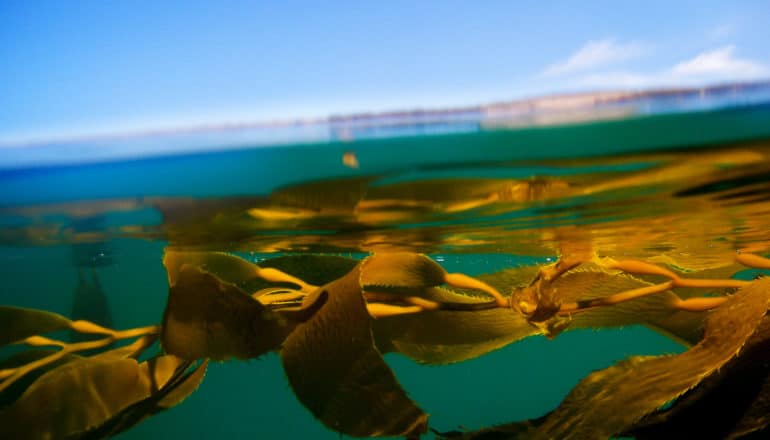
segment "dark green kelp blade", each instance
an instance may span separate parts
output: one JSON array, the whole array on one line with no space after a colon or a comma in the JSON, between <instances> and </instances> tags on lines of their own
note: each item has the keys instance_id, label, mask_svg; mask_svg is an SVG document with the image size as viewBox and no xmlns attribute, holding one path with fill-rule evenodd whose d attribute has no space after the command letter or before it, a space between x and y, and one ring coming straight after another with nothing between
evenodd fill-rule
<instances>
[{"instance_id":1,"label":"dark green kelp blade","mask_svg":"<svg viewBox=\"0 0 770 440\"><path fill-rule=\"evenodd\" d=\"M54 331L68 329L70 326L71 321L64 317L55 313L32 309L8 306L0 306L0 346L20 341L30 336L36 335L40 335Z\"/></svg>"},{"instance_id":2,"label":"dark green kelp blade","mask_svg":"<svg viewBox=\"0 0 770 440\"><path fill-rule=\"evenodd\" d=\"M313 317L298 326L286 340L281 351L282 361L291 386L300 401L329 428L341 433L357 437L380 436L416 436L426 431L427 417L406 394L374 345L371 322L359 285L359 271L357 267L344 277L321 288L329 293L327 301Z\"/></svg>"},{"instance_id":3,"label":"dark green kelp blade","mask_svg":"<svg viewBox=\"0 0 770 440\"><path fill-rule=\"evenodd\" d=\"M757 330L736 358L729 362L713 375L707 378L695 388L686 393L670 406L645 418L625 433L638 439L650 439L667 437L686 438L739 438L750 434L758 436L760 432L770 430L770 317L766 316Z\"/></svg>"},{"instance_id":4,"label":"dark green kelp blade","mask_svg":"<svg viewBox=\"0 0 770 440\"><path fill-rule=\"evenodd\" d=\"M176 283L170 287L168 301L162 322L161 337L162 346L166 352L191 360L205 358L220 360L231 358L245 359L258 357L267 352L278 349L293 327L292 323L280 314L274 313L236 286L194 266L184 265L180 269Z\"/></svg>"}]
</instances>

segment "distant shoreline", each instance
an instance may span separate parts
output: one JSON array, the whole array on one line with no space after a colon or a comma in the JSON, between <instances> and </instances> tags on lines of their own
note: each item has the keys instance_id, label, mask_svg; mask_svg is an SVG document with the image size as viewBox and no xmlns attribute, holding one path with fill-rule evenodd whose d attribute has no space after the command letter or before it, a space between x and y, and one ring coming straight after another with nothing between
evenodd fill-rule
<instances>
[{"instance_id":1,"label":"distant shoreline","mask_svg":"<svg viewBox=\"0 0 770 440\"><path fill-rule=\"evenodd\" d=\"M727 95L747 95L755 91L770 91L770 80L719 84L701 87L665 87L642 90L599 91L545 95L536 97L454 108L434 108L393 111L356 113L345 115L330 115L325 117L264 121L205 124L110 133L103 133L53 137L22 141L0 142L0 148L32 147L59 144L87 143L165 137L234 131L320 126L327 125L335 130L349 126L386 126L409 124L473 121L482 122L489 120L524 119L544 114L586 111L615 106L630 105L648 100L663 99L683 99L721 97ZM498 126L510 126L504 123Z\"/></svg>"}]
</instances>

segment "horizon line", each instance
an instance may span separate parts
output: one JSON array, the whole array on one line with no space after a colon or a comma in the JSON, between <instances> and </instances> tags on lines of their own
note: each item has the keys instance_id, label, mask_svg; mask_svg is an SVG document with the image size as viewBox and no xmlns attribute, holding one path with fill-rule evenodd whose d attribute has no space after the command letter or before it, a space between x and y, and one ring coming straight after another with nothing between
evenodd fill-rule
<instances>
[{"instance_id":1,"label":"horizon line","mask_svg":"<svg viewBox=\"0 0 770 440\"><path fill-rule=\"evenodd\" d=\"M215 132L289 127L320 126L325 124L374 123L390 118L412 118L417 116L442 118L470 113L478 113L479 118L509 115L513 112L518 116L524 116L542 111L564 111L588 109L604 105L631 103L642 99L670 95L708 95L753 88L770 88L770 79L750 81L721 82L703 86L663 86L638 89L597 90L580 92L546 93L532 97L453 107L413 107L408 109L345 113L341 114L330 113L324 116L268 120L230 121L190 124L180 124L169 127L158 126L145 128L85 133L68 135L43 136L16 140L4 140L0 137L0 148L24 148L57 144L66 144L82 142L109 141L150 137L160 137Z\"/></svg>"}]
</instances>

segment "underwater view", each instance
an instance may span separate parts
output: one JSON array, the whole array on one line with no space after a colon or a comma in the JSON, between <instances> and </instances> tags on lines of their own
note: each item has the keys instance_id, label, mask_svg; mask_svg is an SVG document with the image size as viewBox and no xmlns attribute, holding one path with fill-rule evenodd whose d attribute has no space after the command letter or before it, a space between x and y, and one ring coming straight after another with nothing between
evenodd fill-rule
<instances>
[{"instance_id":1,"label":"underwater view","mask_svg":"<svg viewBox=\"0 0 770 440\"><path fill-rule=\"evenodd\" d=\"M764 438L770 434L770 102L770 82L704 88L563 96L453 110L371 114L282 125L270 124L79 140L4 152L0 168L0 438L307 438L374 437L495 439L608 438ZM126 152L139 150L155 152L135 158Z\"/></svg>"}]
</instances>

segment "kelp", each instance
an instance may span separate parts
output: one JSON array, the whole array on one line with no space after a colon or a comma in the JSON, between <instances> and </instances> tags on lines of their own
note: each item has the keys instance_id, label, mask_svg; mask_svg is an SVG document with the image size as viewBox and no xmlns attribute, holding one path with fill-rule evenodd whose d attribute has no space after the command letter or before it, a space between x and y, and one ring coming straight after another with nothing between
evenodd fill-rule
<instances>
[{"instance_id":1,"label":"kelp","mask_svg":"<svg viewBox=\"0 0 770 440\"><path fill-rule=\"evenodd\" d=\"M56 361L51 363L31 372L10 385L0 393L0 412L5 407L16 401L27 388L44 373L65 363L80 357L75 354L69 354ZM16 368L52 355L57 350L49 349L36 349L19 352L0 361L0 370Z\"/></svg>"},{"instance_id":2,"label":"kelp","mask_svg":"<svg viewBox=\"0 0 770 440\"><path fill-rule=\"evenodd\" d=\"M406 356L419 363L430 364L445 364L459 362L478 357L527 337L542 333L537 328L529 324L526 319L506 309L495 308L469 312L465 311L437 310L430 313L397 315L374 320L373 329L377 347L383 352L394 352ZM454 293L436 289L427 298L435 300L444 300L456 302L470 298ZM477 300L471 304L486 304L487 302Z\"/></svg>"},{"instance_id":3,"label":"kelp","mask_svg":"<svg viewBox=\"0 0 770 440\"><path fill-rule=\"evenodd\" d=\"M72 321L60 315L49 312L31 309L27 309L9 306L0 306L0 322L3 322L3 330L0 334L0 346L20 341L31 336L71 328Z\"/></svg>"},{"instance_id":4,"label":"kelp","mask_svg":"<svg viewBox=\"0 0 770 440\"><path fill-rule=\"evenodd\" d=\"M97 428L81 434L77 437L82 440L107 438L129 429L146 419L159 413L167 410L179 404L197 390L205 376L209 361L205 360L188 372L184 368L179 368L163 387L159 389L146 398L135 403L114 415L111 419Z\"/></svg>"},{"instance_id":5,"label":"kelp","mask_svg":"<svg viewBox=\"0 0 770 440\"><path fill-rule=\"evenodd\" d=\"M605 438L622 431L645 415L653 411L697 385L701 379L713 373L735 356L754 332L766 313L770 302L770 279L757 281L739 291L707 318L703 340L682 355L655 358L643 357L631 358L613 367L590 375L575 387L560 406L539 428L534 438Z\"/></svg>"},{"instance_id":6,"label":"kelp","mask_svg":"<svg viewBox=\"0 0 770 440\"><path fill-rule=\"evenodd\" d=\"M686 393L670 405L647 416L627 430L624 434L640 439L687 436L701 438L709 437L728 438L741 438L750 434L760 437L770 433L770 364L767 360L767 355L770 351L770 318L766 315L761 324L736 357L720 368L717 372L706 378L696 387Z\"/></svg>"},{"instance_id":7,"label":"kelp","mask_svg":"<svg viewBox=\"0 0 770 440\"><path fill-rule=\"evenodd\" d=\"M0 242L7 244L64 244L82 246L127 237L166 241L173 247L207 251L286 252L380 252L393 250L430 253L495 253L550 257L559 254L560 230L576 226L565 215L580 216L579 226L601 255L617 258L627 254L646 261L680 265L681 269L701 270L722 260L732 260L730 253L745 246L770 243L766 225L767 201L768 145L764 140L703 149L694 154L684 151L660 151L611 157L596 157L565 160L457 164L373 173L358 170L354 176L289 182L265 194L213 197L137 197L0 207L0 216L25 220L21 225L9 221L0 232ZM117 213L139 214L153 212L161 219L160 224L99 224L98 219Z\"/></svg>"},{"instance_id":8,"label":"kelp","mask_svg":"<svg viewBox=\"0 0 770 440\"><path fill-rule=\"evenodd\" d=\"M449 272L426 255L408 252L378 252L359 260L318 255L286 256L254 263L232 254L168 249L164 258L169 280L168 300L160 325L121 331L43 311L0 306L4 325L0 337L3 344L25 345L32 348L4 361L0 374L0 433L6 437L104 438L115 435L179 403L199 388L210 360L251 359L273 352L279 355L292 391L303 405L330 430L357 437L392 436L418 437L428 430L428 414L410 398L384 360L383 353L396 352L428 365L465 361L535 334L553 337L569 329L644 324L693 347L677 356L634 357L584 378L556 410L540 418L472 432L446 434L474 438L603 438L620 434L651 436L693 420L692 409L704 406L715 415L718 401L731 397L742 410L722 432L735 436L766 429L769 397L766 363L770 278L741 282L727 278L744 266L726 265L688 273L642 261L598 258L573 246L580 258L566 256L553 266L513 268L477 277ZM60 342L45 335L63 329L96 336L97 340L75 343ZM769 261L756 255L739 254L736 262L764 269ZM758 389L735 397L726 391L733 382ZM162 353L143 356L158 337ZM526 301L547 313L534 313L521 301ZM113 348L116 342L134 339L130 344Z\"/></svg>"},{"instance_id":9,"label":"kelp","mask_svg":"<svg viewBox=\"0 0 770 440\"><path fill-rule=\"evenodd\" d=\"M283 344L281 357L290 385L301 402L328 427L342 433L354 436L417 436L427 430L427 415L409 399L375 347L369 317L359 284L360 268L356 268L344 277L321 288L328 293L329 300L316 315L296 329Z\"/></svg>"},{"instance_id":10,"label":"kelp","mask_svg":"<svg viewBox=\"0 0 770 440\"><path fill-rule=\"evenodd\" d=\"M270 351L278 349L283 341L293 329L295 322L291 320L310 314L327 300L324 294L314 295L305 307L288 308L280 312L274 312L236 286L226 282L196 267L184 265L179 272L177 282L170 287L168 301L161 328L161 342L165 351L187 359L211 358L215 360L222 360L234 357L240 359L256 358Z\"/></svg>"},{"instance_id":11,"label":"kelp","mask_svg":"<svg viewBox=\"0 0 770 440\"><path fill-rule=\"evenodd\" d=\"M169 355L159 355L141 363L135 358L149 346L146 336L129 345L86 358L73 358L40 376L13 403L0 412L0 434L4 438L76 438L98 429L131 405L146 399L165 388L178 371L184 371L189 364L182 359ZM181 400L177 399L168 403L175 404Z\"/></svg>"},{"instance_id":12,"label":"kelp","mask_svg":"<svg viewBox=\"0 0 770 440\"><path fill-rule=\"evenodd\" d=\"M241 285L256 278L260 278L273 283L286 283L295 285L306 291L313 290L314 286L308 285L305 281L273 268L263 268L235 255L219 252L184 252L166 251L163 262L167 270L170 287L176 284L178 275L184 265L192 265L215 275L219 278L235 285Z\"/></svg>"},{"instance_id":13,"label":"kelp","mask_svg":"<svg viewBox=\"0 0 770 440\"><path fill-rule=\"evenodd\" d=\"M241 359L255 358L278 348L290 331L289 323L283 318L267 309L259 302L235 286L224 282L210 274L190 266L184 266L180 272L178 282L170 288L168 302L162 323L161 342L165 351L187 359L211 358L215 360L223 360L233 357Z\"/></svg>"},{"instance_id":14,"label":"kelp","mask_svg":"<svg viewBox=\"0 0 770 440\"><path fill-rule=\"evenodd\" d=\"M479 438L506 438L545 439L553 438L600 439L624 433L643 433L656 424L650 422L638 424L643 419L691 390L695 396L701 393L696 386L710 387L701 383L714 375L736 374L731 365L741 365L743 356L754 364L759 356L762 364L766 364L766 351L762 352L761 342L767 338L766 330L762 325L770 303L770 278L757 280L742 288L706 318L703 338L689 350L679 355L632 357L606 369L595 372L586 377L570 392L557 409L538 419L513 423L466 433L447 433L446 437ZM762 389L756 390L763 397L750 403L757 405L741 415L753 429L761 429L766 420L757 420L766 404ZM680 428L690 437L697 428L689 426ZM702 403L701 397L685 397L683 403L690 399ZM725 410L720 401L720 412Z\"/></svg>"}]
</instances>

